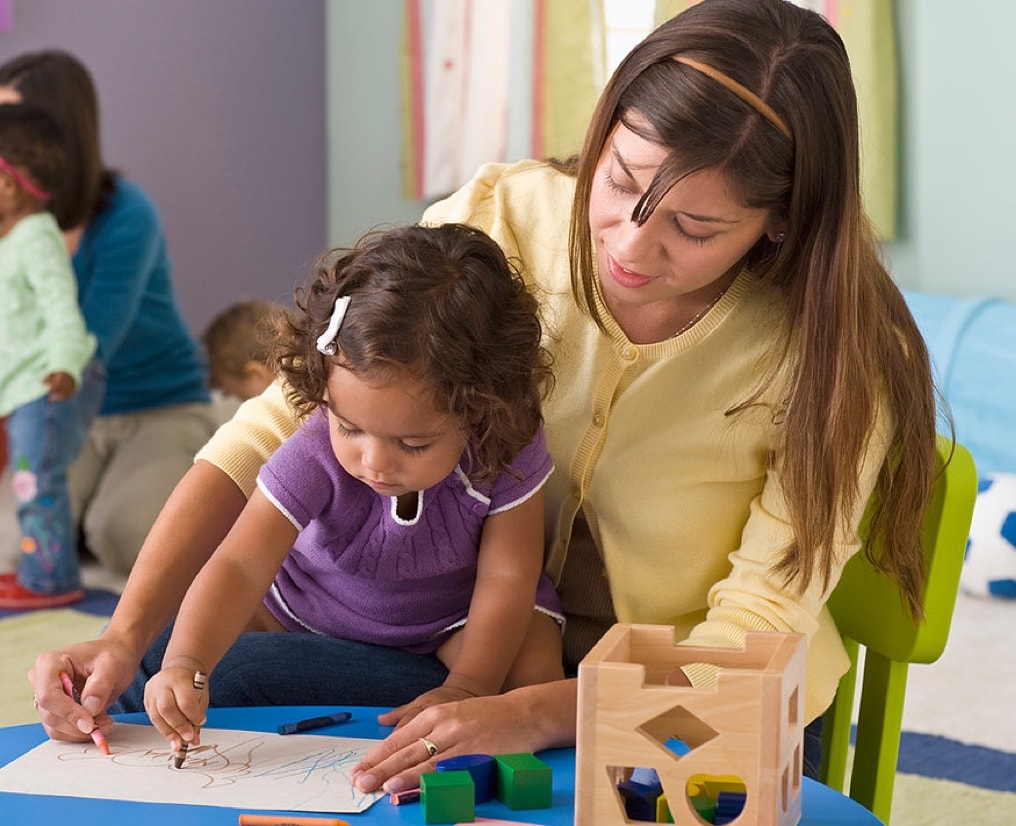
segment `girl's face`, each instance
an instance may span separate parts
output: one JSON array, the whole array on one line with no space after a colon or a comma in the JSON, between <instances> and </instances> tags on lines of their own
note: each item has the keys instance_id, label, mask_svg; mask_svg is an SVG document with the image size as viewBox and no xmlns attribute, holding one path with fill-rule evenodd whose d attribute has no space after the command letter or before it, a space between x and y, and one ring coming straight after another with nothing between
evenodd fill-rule
<instances>
[{"instance_id":1,"label":"girl's face","mask_svg":"<svg viewBox=\"0 0 1016 826\"><path fill-rule=\"evenodd\" d=\"M381 495L394 497L431 488L451 473L461 457L466 444L466 433L449 415L436 409L427 386L406 372L393 380L369 381L340 366L334 366L328 381L328 416L331 446L338 461L345 470Z\"/></svg>"},{"instance_id":2,"label":"girl's face","mask_svg":"<svg viewBox=\"0 0 1016 826\"><path fill-rule=\"evenodd\" d=\"M596 166L590 199L589 218L601 286L608 306L624 327L624 317L634 317L648 309L665 314L668 303L676 305L714 296L717 285L746 254L766 231L775 236L768 210L745 208L731 194L722 175L709 169L689 175L672 187L642 227L631 220L633 208L652 180L667 151L618 123L611 135Z\"/></svg>"}]
</instances>

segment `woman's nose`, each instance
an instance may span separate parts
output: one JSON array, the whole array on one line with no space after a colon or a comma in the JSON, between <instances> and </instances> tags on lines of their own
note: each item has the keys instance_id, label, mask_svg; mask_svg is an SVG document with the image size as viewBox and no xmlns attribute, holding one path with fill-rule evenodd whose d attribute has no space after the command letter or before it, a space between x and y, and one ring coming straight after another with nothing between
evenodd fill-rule
<instances>
[{"instance_id":1,"label":"woman's nose","mask_svg":"<svg viewBox=\"0 0 1016 826\"><path fill-rule=\"evenodd\" d=\"M644 263L650 260L657 243L657 237L658 231L655 227L651 216L649 220L641 225L631 220L619 222L615 236L613 255L623 265L627 264Z\"/></svg>"}]
</instances>

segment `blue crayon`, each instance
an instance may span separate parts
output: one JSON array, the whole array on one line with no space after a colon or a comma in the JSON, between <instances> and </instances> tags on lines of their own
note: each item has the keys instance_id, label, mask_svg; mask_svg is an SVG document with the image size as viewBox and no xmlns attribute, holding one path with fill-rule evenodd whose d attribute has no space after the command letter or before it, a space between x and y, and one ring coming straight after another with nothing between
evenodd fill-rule
<instances>
[{"instance_id":1,"label":"blue crayon","mask_svg":"<svg viewBox=\"0 0 1016 826\"><path fill-rule=\"evenodd\" d=\"M279 734L286 735L324 727L349 721L352 718L350 712L340 712L330 715L320 716L278 726L277 730Z\"/></svg>"}]
</instances>

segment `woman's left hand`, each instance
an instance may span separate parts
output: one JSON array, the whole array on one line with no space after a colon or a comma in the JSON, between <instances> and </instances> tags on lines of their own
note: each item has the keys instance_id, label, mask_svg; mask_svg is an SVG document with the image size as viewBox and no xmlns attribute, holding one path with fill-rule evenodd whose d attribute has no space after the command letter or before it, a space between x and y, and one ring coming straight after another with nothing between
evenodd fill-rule
<instances>
[{"instance_id":1,"label":"woman's left hand","mask_svg":"<svg viewBox=\"0 0 1016 826\"><path fill-rule=\"evenodd\" d=\"M422 773L433 772L438 761L457 755L478 753L501 754L536 751L540 749L574 744L576 686L573 680L526 687L500 695L474 698L432 706L422 711L368 752L362 761L353 768L351 778L358 789L365 792L380 790L390 793L416 788ZM385 725L387 714L378 719ZM436 749L432 754L430 744Z\"/></svg>"}]
</instances>

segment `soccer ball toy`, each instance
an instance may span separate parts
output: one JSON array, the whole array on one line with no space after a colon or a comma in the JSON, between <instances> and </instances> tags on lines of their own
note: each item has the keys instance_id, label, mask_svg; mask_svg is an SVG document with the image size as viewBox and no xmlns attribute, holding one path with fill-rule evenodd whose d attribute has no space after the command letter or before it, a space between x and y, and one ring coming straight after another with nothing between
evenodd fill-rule
<instances>
[{"instance_id":1,"label":"soccer ball toy","mask_svg":"<svg viewBox=\"0 0 1016 826\"><path fill-rule=\"evenodd\" d=\"M979 484L960 582L961 591L974 596L1016 599L1016 474L992 474L982 479Z\"/></svg>"}]
</instances>

